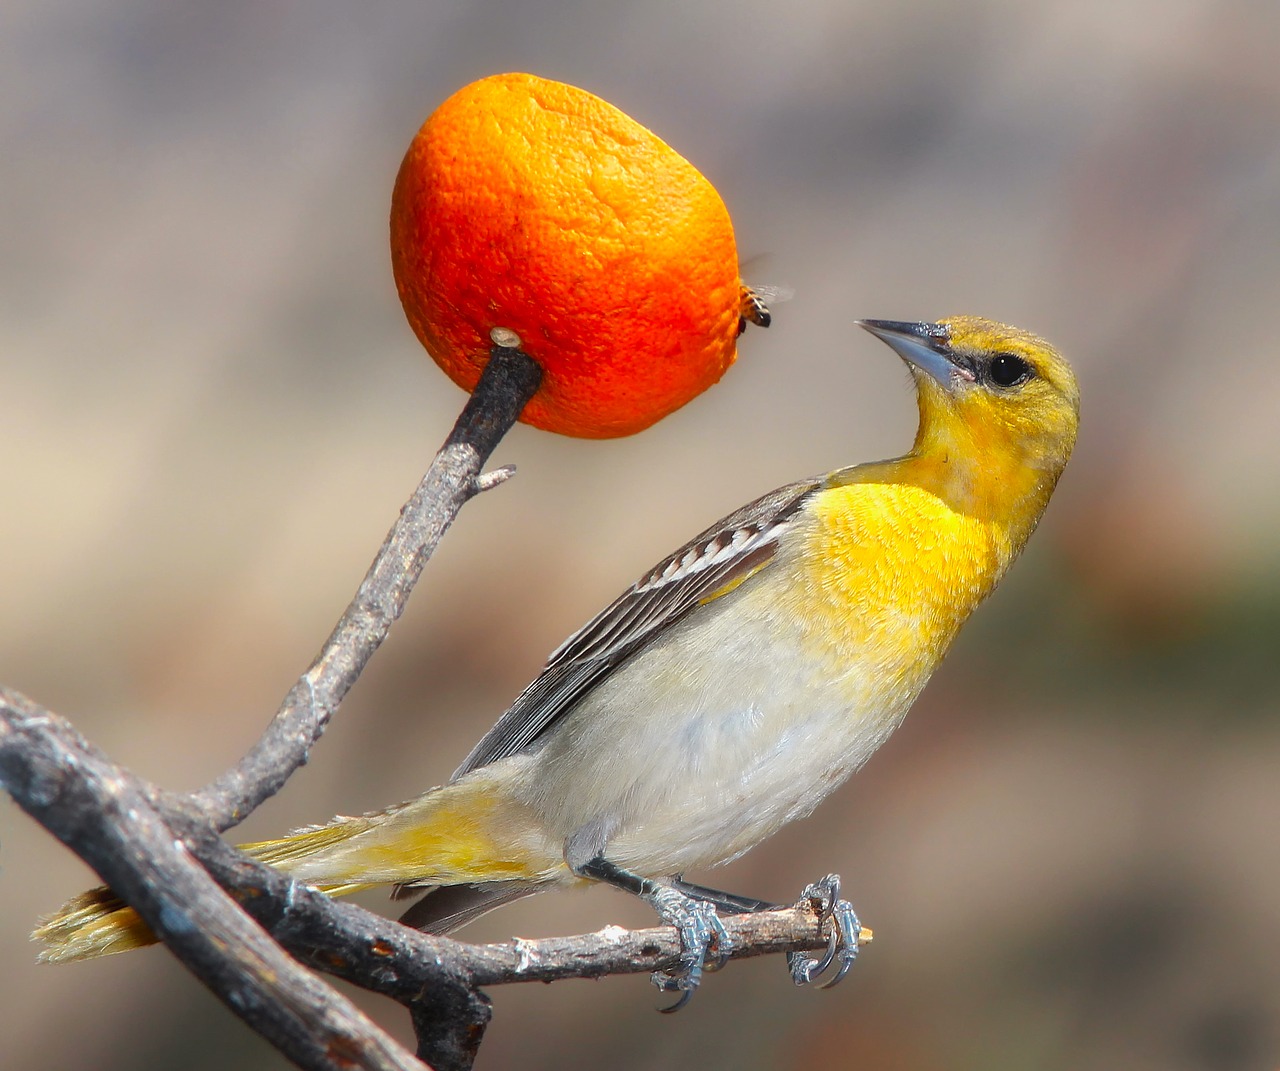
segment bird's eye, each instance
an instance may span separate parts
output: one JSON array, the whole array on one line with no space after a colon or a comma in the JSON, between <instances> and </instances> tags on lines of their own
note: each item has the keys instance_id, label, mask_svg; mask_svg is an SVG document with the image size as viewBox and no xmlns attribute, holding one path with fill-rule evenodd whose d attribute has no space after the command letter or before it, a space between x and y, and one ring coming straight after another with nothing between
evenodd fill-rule
<instances>
[{"instance_id":1,"label":"bird's eye","mask_svg":"<svg viewBox=\"0 0 1280 1071\"><path fill-rule=\"evenodd\" d=\"M997 386L1004 388L1011 387L1029 378L1031 374L1031 368L1027 362L1014 354L1002 352L994 355L990 363L989 374L991 381Z\"/></svg>"}]
</instances>

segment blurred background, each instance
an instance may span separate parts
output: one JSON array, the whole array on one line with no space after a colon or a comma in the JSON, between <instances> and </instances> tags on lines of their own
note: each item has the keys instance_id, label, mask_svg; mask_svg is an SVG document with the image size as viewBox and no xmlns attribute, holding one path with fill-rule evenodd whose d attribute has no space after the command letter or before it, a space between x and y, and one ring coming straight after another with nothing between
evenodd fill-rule
<instances>
[{"instance_id":1,"label":"blurred background","mask_svg":"<svg viewBox=\"0 0 1280 1071\"><path fill-rule=\"evenodd\" d=\"M780 902L834 869L877 939L838 991L795 991L779 958L734 964L670 1019L643 977L499 989L480 1067L1272 1070L1280 1063L1280 499L1280 362L1267 320L1280 300L1280 5L1242 0L717 3L337 3L8 0L0 11L0 600L0 679L70 718L115 759L175 790L199 786L240 756L317 649L464 400L420 351L398 308L385 247L387 202L399 159L420 121L456 87L490 72L524 69L592 89L658 132L715 181L733 213L749 280L795 288L769 332L749 331L724 382L649 432L620 442L580 443L517 428L494 458L520 467L517 480L467 506L404 616L304 770L241 829L246 840L394 802L444 779L561 639L665 552L728 509L789 478L904 451L916 420L907 376L888 350L850 326L857 316L924 320L973 311L1040 331L1076 362L1084 394L1081 445L1036 540L886 749L820 811L709 880ZM160 951L63 968L35 967L31 922L91 881L90 873L7 800L0 802L0 1030L7 1068L280 1068L283 1062ZM472 940L557 934L652 919L619 893L597 890L525 901L464 931ZM381 1021L409 1036L398 1007L365 1000Z\"/></svg>"}]
</instances>

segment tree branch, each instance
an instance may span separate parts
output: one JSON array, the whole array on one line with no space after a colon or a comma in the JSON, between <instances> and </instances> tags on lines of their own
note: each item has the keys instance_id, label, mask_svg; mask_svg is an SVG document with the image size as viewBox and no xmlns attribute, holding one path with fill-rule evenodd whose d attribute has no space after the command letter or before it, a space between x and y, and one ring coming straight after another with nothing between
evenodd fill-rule
<instances>
[{"instance_id":1,"label":"tree branch","mask_svg":"<svg viewBox=\"0 0 1280 1071\"><path fill-rule=\"evenodd\" d=\"M196 794L178 795L143 782L111 764L62 720L13 692L3 691L0 779L19 805L93 866L116 893L133 906L161 940L227 1005L301 1067L409 1068L421 1066L332 989L320 983L282 953L191 858L188 848L199 843L204 854L233 853L214 834L236 825L281 787L307 757L343 698L400 615L431 553L466 501L512 475L509 467L483 476L480 469L540 384L542 369L518 349L519 339L509 333L495 341L482 376L442 449L389 532L357 592L314 662L291 690L258 741L235 766Z\"/></svg>"},{"instance_id":2,"label":"tree branch","mask_svg":"<svg viewBox=\"0 0 1280 1071\"><path fill-rule=\"evenodd\" d=\"M471 988L522 982L550 982L572 977L589 978L664 970L676 964L682 951L678 931L670 925L631 931L611 926L592 934L475 945L414 930L351 903L333 899L239 853L214 836L192 843L192 850L219 883L229 890L252 917L297 958L323 971L406 1004L422 999L424 987L443 981ZM816 950L827 946L829 933L806 900L802 905L726 917L722 921L733 943L731 960L783 952ZM861 944L871 937L865 930Z\"/></svg>"},{"instance_id":3,"label":"tree branch","mask_svg":"<svg viewBox=\"0 0 1280 1071\"><path fill-rule=\"evenodd\" d=\"M680 959L680 937L672 926L628 932L613 926L590 935L475 946L420 933L349 903L338 902L238 852L218 837L281 788L317 743L333 713L401 612L431 553L467 499L511 476L510 468L482 474L481 467L537 388L542 372L524 353L498 344L497 339L479 384L425 477L393 525L359 589L310 668L295 684L261 737L236 766L196 793L185 796L162 790L111 763L67 722L15 692L0 687L0 782L19 805L86 861L198 978L243 1019L301 1068L421 1069L418 1062L330 987L302 968L306 965L394 999L410 1010L422 1058L441 1071L470 1069L491 1014L483 985L666 970ZM823 924L808 905L723 919L733 943L731 958L818 949L827 944Z\"/></svg>"},{"instance_id":4,"label":"tree branch","mask_svg":"<svg viewBox=\"0 0 1280 1071\"><path fill-rule=\"evenodd\" d=\"M288 777L307 760L311 747L319 740L331 717L401 613L432 552L465 502L496 481L481 479L481 467L538 388L542 369L520 350L494 345L480 380L446 442L393 525L358 590L314 662L292 688L259 740L234 767L191 796L193 806L221 831L235 826L283 786Z\"/></svg>"},{"instance_id":5,"label":"tree branch","mask_svg":"<svg viewBox=\"0 0 1280 1071\"><path fill-rule=\"evenodd\" d=\"M410 1010L420 1038L420 1052L442 1071L470 1067L491 1013L480 986L665 970L679 961L679 933L672 926L629 931L613 926L588 935L474 945L420 933L350 903L339 902L237 852L218 837L210 825L181 812L162 814L151 802L156 789L109 761L62 719L17 693L0 686L0 781L22 807L92 866L210 990L293 1061L305 1068L407 1068L420 1066L336 992L316 980L281 952L281 946L304 964L397 1000ZM735 958L821 948L827 941L821 924L808 905L724 918Z\"/></svg>"},{"instance_id":6,"label":"tree branch","mask_svg":"<svg viewBox=\"0 0 1280 1071\"><path fill-rule=\"evenodd\" d=\"M135 778L110 762L67 723L14 691L0 687L0 782L23 809L90 864L132 906L181 961L236 1014L301 1067L318 1071L340 1071L354 1066L375 1071L421 1071L422 1065L353 1006L293 960L238 908L174 836Z\"/></svg>"}]
</instances>

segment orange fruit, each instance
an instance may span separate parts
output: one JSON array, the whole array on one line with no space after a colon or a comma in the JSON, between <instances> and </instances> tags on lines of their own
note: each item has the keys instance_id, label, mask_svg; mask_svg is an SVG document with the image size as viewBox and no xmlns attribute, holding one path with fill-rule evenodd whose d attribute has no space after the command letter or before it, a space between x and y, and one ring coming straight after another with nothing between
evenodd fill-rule
<instances>
[{"instance_id":1,"label":"orange fruit","mask_svg":"<svg viewBox=\"0 0 1280 1071\"><path fill-rule=\"evenodd\" d=\"M737 335L752 309L744 304L732 224L724 203L711 183L662 140L609 103L576 87L514 72L485 78L456 92L429 117L410 145L395 183L391 214L391 248L396 285L409 322L433 358L456 383L470 391L488 359L491 329L509 328L543 370L542 383L520 418L537 427L574 436L601 438L636 433L681 406L718 380L735 358Z\"/></svg>"}]
</instances>

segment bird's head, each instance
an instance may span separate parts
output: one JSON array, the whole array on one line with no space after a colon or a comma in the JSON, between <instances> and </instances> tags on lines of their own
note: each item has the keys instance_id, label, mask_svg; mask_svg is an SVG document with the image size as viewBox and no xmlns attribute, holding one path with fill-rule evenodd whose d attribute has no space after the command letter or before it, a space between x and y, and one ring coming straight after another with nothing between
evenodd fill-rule
<instances>
[{"instance_id":1,"label":"bird's head","mask_svg":"<svg viewBox=\"0 0 1280 1071\"><path fill-rule=\"evenodd\" d=\"M971 462L990 471L992 476L1020 468L1037 484L1048 477L1050 490L1068 461L1076 439L1080 396L1075 377L1066 360L1043 339L1020 329L975 316L958 316L932 324L867 320L858 323L889 345L908 363L917 385L921 421L913 454L946 462Z\"/></svg>"}]
</instances>

